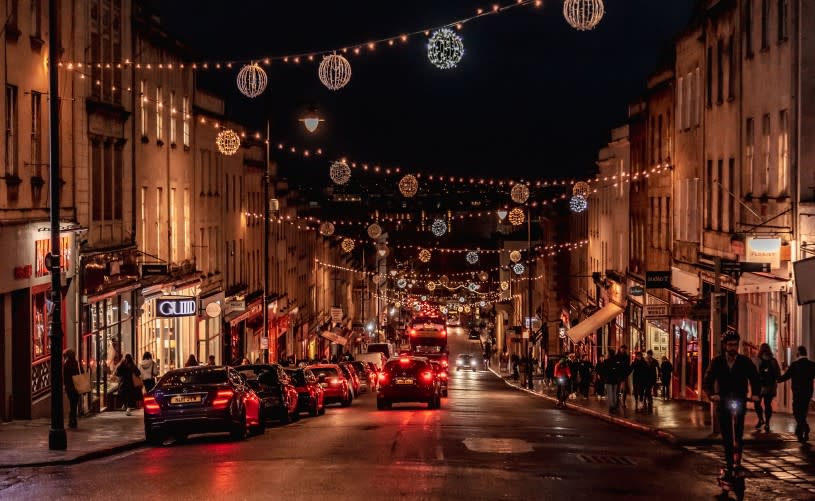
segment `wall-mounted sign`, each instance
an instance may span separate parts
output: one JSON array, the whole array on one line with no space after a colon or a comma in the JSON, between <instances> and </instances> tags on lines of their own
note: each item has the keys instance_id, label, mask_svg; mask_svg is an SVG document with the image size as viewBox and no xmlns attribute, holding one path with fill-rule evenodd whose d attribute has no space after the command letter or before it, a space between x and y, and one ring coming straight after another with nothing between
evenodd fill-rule
<instances>
[{"instance_id":1,"label":"wall-mounted sign","mask_svg":"<svg viewBox=\"0 0 815 501\"><path fill-rule=\"evenodd\" d=\"M31 265L27 265L23 266L18 266L14 268L14 279L18 280L31 278L33 270Z\"/></svg>"},{"instance_id":2,"label":"wall-mounted sign","mask_svg":"<svg viewBox=\"0 0 815 501\"><path fill-rule=\"evenodd\" d=\"M142 277L157 276L162 276L168 274L168 264L141 264L141 273Z\"/></svg>"},{"instance_id":3,"label":"wall-mounted sign","mask_svg":"<svg viewBox=\"0 0 815 501\"><path fill-rule=\"evenodd\" d=\"M228 312L239 311L246 311L246 300L230 300L226 302L226 309Z\"/></svg>"},{"instance_id":4,"label":"wall-mounted sign","mask_svg":"<svg viewBox=\"0 0 815 501\"><path fill-rule=\"evenodd\" d=\"M745 261L753 263L769 263L772 269L776 269L780 268L781 256L781 238L760 238L748 237L746 240Z\"/></svg>"},{"instance_id":5,"label":"wall-mounted sign","mask_svg":"<svg viewBox=\"0 0 815 501\"><path fill-rule=\"evenodd\" d=\"M178 296L161 298L156 300L156 315L159 317L178 317L195 316L197 313L197 302L194 297Z\"/></svg>"},{"instance_id":6,"label":"wall-mounted sign","mask_svg":"<svg viewBox=\"0 0 815 501\"><path fill-rule=\"evenodd\" d=\"M643 314L644 318L652 318L669 317L669 304L644 304L643 307Z\"/></svg>"},{"instance_id":7,"label":"wall-mounted sign","mask_svg":"<svg viewBox=\"0 0 815 501\"><path fill-rule=\"evenodd\" d=\"M216 318L221 314L222 310L221 305L217 302L212 302L207 304L205 310L207 315L211 318Z\"/></svg>"},{"instance_id":8,"label":"wall-mounted sign","mask_svg":"<svg viewBox=\"0 0 815 501\"><path fill-rule=\"evenodd\" d=\"M671 270L665 271L646 271L646 281L645 288L669 288L671 279Z\"/></svg>"},{"instance_id":9,"label":"wall-mounted sign","mask_svg":"<svg viewBox=\"0 0 815 501\"><path fill-rule=\"evenodd\" d=\"M335 323L341 323L344 316L342 308L332 307L330 311L331 319L331 321Z\"/></svg>"},{"instance_id":10,"label":"wall-mounted sign","mask_svg":"<svg viewBox=\"0 0 815 501\"><path fill-rule=\"evenodd\" d=\"M633 296L643 296L644 292L644 288L639 285L635 285L630 288L630 294Z\"/></svg>"}]
</instances>

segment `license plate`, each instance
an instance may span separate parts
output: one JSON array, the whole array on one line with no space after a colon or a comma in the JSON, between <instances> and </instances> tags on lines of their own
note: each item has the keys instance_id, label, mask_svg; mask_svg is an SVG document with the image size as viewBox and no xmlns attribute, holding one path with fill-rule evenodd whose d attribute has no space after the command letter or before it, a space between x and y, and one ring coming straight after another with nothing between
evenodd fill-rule
<instances>
[{"instance_id":1,"label":"license plate","mask_svg":"<svg viewBox=\"0 0 815 501\"><path fill-rule=\"evenodd\" d=\"M324 388L328 387L328 384L326 383L320 383L319 385Z\"/></svg>"},{"instance_id":2,"label":"license plate","mask_svg":"<svg viewBox=\"0 0 815 501\"><path fill-rule=\"evenodd\" d=\"M414 379L410 378L401 378L396 380L396 383L402 385L414 384Z\"/></svg>"},{"instance_id":3,"label":"license plate","mask_svg":"<svg viewBox=\"0 0 815 501\"><path fill-rule=\"evenodd\" d=\"M176 396L171 397L170 402L172 404L181 404L196 403L200 403L202 399L202 395L182 395Z\"/></svg>"}]
</instances>

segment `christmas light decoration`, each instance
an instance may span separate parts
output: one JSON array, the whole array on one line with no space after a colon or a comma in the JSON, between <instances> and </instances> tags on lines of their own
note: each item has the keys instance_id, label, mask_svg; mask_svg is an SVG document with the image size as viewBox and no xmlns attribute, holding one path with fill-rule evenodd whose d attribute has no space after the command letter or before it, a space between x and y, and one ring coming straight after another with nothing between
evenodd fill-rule
<instances>
[{"instance_id":1,"label":"christmas light decoration","mask_svg":"<svg viewBox=\"0 0 815 501\"><path fill-rule=\"evenodd\" d=\"M604 15L604 6L602 0L565 0L563 8L563 15L567 22L574 28L579 31L587 31L593 29L601 20Z\"/></svg>"},{"instance_id":2,"label":"christmas light decoration","mask_svg":"<svg viewBox=\"0 0 815 501\"><path fill-rule=\"evenodd\" d=\"M464 46L461 37L448 28L443 28L433 33L427 45L428 54L428 58L433 65L440 69L450 69L455 68L462 58L464 53Z\"/></svg>"},{"instance_id":3,"label":"christmas light decoration","mask_svg":"<svg viewBox=\"0 0 815 501\"><path fill-rule=\"evenodd\" d=\"M515 274L519 275L523 274L525 270L525 266L524 265L520 263L515 263L517 264L513 265L512 269Z\"/></svg>"},{"instance_id":4,"label":"christmas light decoration","mask_svg":"<svg viewBox=\"0 0 815 501\"><path fill-rule=\"evenodd\" d=\"M428 297L429 296L423 295L420 297L421 301L427 301Z\"/></svg>"},{"instance_id":5,"label":"christmas light decoration","mask_svg":"<svg viewBox=\"0 0 815 501\"><path fill-rule=\"evenodd\" d=\"M449 279L447 275L442 275L439 279L440 284L444 285L444 286L448 285L449 281Z\"/></svg>"},{"instance_id":6,"label":"christmas light decoration","mask_svg":"<svg viewBox=\"0 0 815 501\"><path fill-rule=\"evenodd\" d=\"M401 302L397 301L394 303L394 307L396 308L400 308L401 306Z\"/></svg>"},{"instance_id":7,"label":"christmas light decoration","mask_svg":"<svg viewBox=\"0 0 815 501\"><path fill-rule=\"evenodd\" d=\"M429 291L433 292L436 288L436 286L435 282L431 281L429 281L428 283L427 281L426 287Z\"/></svg>"},{"instance_id":8,"label":"christmas light decoration","mask_svg":"<svg viewBox=\"0 0 815 501\"><path fill-rule=\"evenodd\" d=\"M268 79L266 72L256 63L253 62L242 67L237 76L237 87L241 93L250 98L254 98L263 93L267 85Z\"/></svg>"},{"instance_id":9,"label":"christmas light decoration","mask_svg":"<svg viewBox=\"0 0 815 501\"><path fill-rule=\"evenodd\" d=\"M335 227L333 223L327 222L325 222L320 225L319 230L320 234L324 236L329 236L333 235L335 231Z\"/></svg>"},{"instance_id":10,"label":"christmas light decoration","mask_svg":"<svg viewBox=\"0 0 815 501\"><path fill-rule=\"evenodd\" d=\"M404 289L407 285L407 280L403 278L399 278L397 281L397 286L402 289Z\"/></svg>"},{"instance_id":11,"label":"christmas light decoration","mask_svg":"<svg viewBox=\"0 0 815 501\"><path fill-rule=\"evenodd\" d=\"M468 305L464 306L464 312L466 313L470 313L471 309L472 308Z\"/></svg>"},{"instance_id":12,"label":"christmas light decoration","mask_svg":"<svg viewBox=\"0 0 815 501\"><path fill-rule=\"evenodd\" d=\"M446 307L441 307L440 310L442 314L447 314L448 312L448 308Z\"/></svg>"},{"instance_id":13,"label":"christmas light decoration","mask_svg":"<svg viewBox=\"0 0 815 501\"><path fill-rule=\"evenodd\" d=\"M481 281L487 281L489 277L489 274L485 271L481 271L478 276Z\"/></svg>"},{"instance_id":14,"label":"christmas light decoration","mask_svg":"<svg viewBox=\"0 0 815 501\"><path fill-rule=\"evenodd\" d=\"M355 245L354 241L351 239L346 238L342 240L341 247L344 252L348 253L350 252L354 249Z\"/></svg>"},{"instance_id":15,"label":"christmas light decoration","mask_svg":"<svg viewBox=\"0 0 815 501\"><path fill-rule=\"evenodd\" d=\"M417 312L421 311L421 306L420 304L416 304L415 306L414 304L413 310Z\"/></svg>"},{"instance_id":16,"label":"christmas light decoration","mask_svg":"<svg viewBox=\"0 0 815 501\"><path fill-rule=\"evenodd\" d=\"M511 210L508 215L508 219L513 226L519 226L525 222L525 215L524 211L520 208L516 207Z\"/></svg>"},{"instance_id":17,"label":"christmas light decoration","mask_svg":"<svg viewBox=\"0 0 815 501\"><path fill-rule=\"evenodd\" d=\"M388 247L386 243L379 243L377 244L376 245L377 253L379 257L383 258L387 256L389 252Z\"/></svg>"},{"instance_id":18,"label":"christmas light decoration","mask_svg":"<svg viewBox=\"0 0 815 501\"><path fill-rule=\"evenodd\" d=\"M224 129L219 132L216 138L216 146L221 154L229 156L234 155L238 150L240 146L240 139L237 133L230 129Z\"/></svg>"},{"instance_id":19,"label":"christmas light decoration","mask_svg":"<svg viewBox=\"0 0 815 501\"><path fill-rule=\"evenodd\" d=\"M470 264L475 264L479 261L479 257L478 253L474 251L471 251L466 254L466 261Z\"/></svg>"},{"instance_id":20,"label":"christmas light decoration","mask_svg":"<svg viewBox=\"0 0 815 501\"><path fill-rule=\"evenodd\" d=\"M335 53L324 57L319 66L318 71L318 76L321 81L328 89L336 91L342 88L348 84L351 78L351 66L347 59Z\"/></svg>"},{"instance_id":21,"label":"christmas light decoration","mask_svg":"<svg viewBox=\"0 0 815 501\"><path fill-rule=\"evenodd\" d=\"M382 235L382 229L380 225L376 223L374 223L368 226L367 232L370 238L374 239L374 240L378 238Z\"/></svg>"},{"instance_id":22,"label":"christmas light decoration","mask_svg":"<svg viewBox=\"0 0 815 501\"><path fill-rule=\"evenodd\" d=\"M578 195L573 195L570 201L569 205L572 212L576 213L580 213L584 211L588 208L588 203L585 197Z\"/></svg>"},{"instance_id":23,"label":"christmas light decoration","mask_svg":"<svg viewBox=\"0 0 815 501\"><path fill-rule=\"evenodd\" d=\"M500 283L500 287L502 291L506 291L509 287L509 282L505 281L503 281Z\"/></svg>"},{"instance_id":24,"label":"christmas light decoration","mask_svg":"<svg viewBox=\"0 0 815 501\"><path fill-rule=\"evenodd\" d=\"M521 255L520 251L516 250L512 250L514 251L511 251L509 256L510 260L514 263L516 263L520 261L522 256Z\"/></svg>"},{"instance_id":25,"label":"christmas light decoration","mask_svg":"<svg viewBox=\"0 0 815 501\"><path fill-rule=\"evenodd\" d=\"M436 237L440 237L444 235L447 231L447 225L445 221L441 219L435 219L431 226L431 231Z\"/></svg>"},{"instance_id":26,"label":"christmas light decoration","mask_svg":"<svg viewBox=\"0 0 815 501\"><path fill-rule=\"evenodd\" d=\"M418 181L416 177L410 174L403 177L399 182L399 189L403 196L407 198L414 197L418 190Z\"/></svg>"},{"instance_id":27,"label":"christmas light decoration","mask_svg":"<svg viewBox=\"0 0 815 501\"><path fill-rule=\"evenodd\" d=\"M528 200L530 193L529 189L527 185L523 183L516 183L513 187L511 191L511 197L513 201L519 204L524 204Z\"/></svg>"},{"instance_id":28,"label":"christmas light decoration","mask_svg":"<svg viewBox=\"0 0 815 501\"><path fill-rule=\"evenodd\" d=\"M497 211L497 214L499 218L499 221L503 221L507 216L508 212L505 210L502 209Z\"/></svg>"},{"instance_id":29,"label":"christmas light decoration","mask_svg":"<svg viewBox=\"0 0 815 501\"><path fill-rule=\"evenodd\" d=\"M333 182L339 185L343 185L347 184L350 179L351 175L351 170L347 163L343 161L335 161L331 163L329 174Z\"/></svg>"},{"instance_id":30,"label":"christmas light decoration","mask_svg":"<svg viewBox=\"0 0 815 501\"><path fill-rule=\"evenodd\" d=\"M372 281L374 284L378 286L383 284L386 280L386 279L382 274L377 274L373 276Z\"/></svg>"},{"instance_id":31,"label":"christmas light decoration","mask_svg":"<svg viewBox=\"0 0 815 501\"><path fill-rule=\"evenodd\" d=\"M475 292L477 291L479 286L473 282L470 282L467 286L468 290L472 291L470 292Z\"/></svg>"},{"instance_id":32,"label":"christmas light decoration","mask_svg":"<svg viewBox=\"0 0 815 501\"><path fill-rule=\"evenodd\" d=\"M466 302L466 298L464 296L460 296L459 298L459 302L462 303Z\"/></svg>"},{"instance_id":33,"label":"christmas light decoration","mask_svg":"<svg viewBox=\"0 0 815 501\"><path fill-rule=\"evenodd\" d=\"M431 253L429 250L425 249L421 249L418 255L419 260L424 263L426 263L430 261L431 257Z\"/></svg>"},{"instance_id":34,"label":"christmas light decoration","mask_svg":"<svg viewBox=\"0 0 815 501\"><path fill-rule=\"evenodd\" d=\"M589 194L590 189L589 184L583 181L579 181L573 185L572 192L573 195L579 195L587 199Z\"/></svg>"},{"instance_id":35,"label":"christmas light decoration","mask_svg":"<svg viewBox=\"0 0 815 501\"><path fill-rule=\"evenodd\" d=\"M484 307L485 307L487 303L485 303L487 302L482 300L482 301L479 302L479 306L483 308Z\"/></svg>"}]
</instances>

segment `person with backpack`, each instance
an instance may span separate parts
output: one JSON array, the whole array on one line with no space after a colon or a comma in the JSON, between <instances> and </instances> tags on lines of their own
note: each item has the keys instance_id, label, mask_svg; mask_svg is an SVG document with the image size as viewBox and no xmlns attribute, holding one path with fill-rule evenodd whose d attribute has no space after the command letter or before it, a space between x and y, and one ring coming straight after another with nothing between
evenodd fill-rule
<instances>
[{"instance_id":1,"label":"person with backpack","mask_svg":"<svg viewBox=\"0 0 815 501\"><path fill-rule=\"evenodd\" d=\"M755 402L755 410L758 417L758 422L755 429L759 431L763 425L765 433L770 431L770 421L773 411L772 404L777 392L777 380L781 374L779 364L773 355L769 344L765 343L760 345L759 352L756 364L759 376L760 392L760 399Z\"/></svg>"}]
</instances>

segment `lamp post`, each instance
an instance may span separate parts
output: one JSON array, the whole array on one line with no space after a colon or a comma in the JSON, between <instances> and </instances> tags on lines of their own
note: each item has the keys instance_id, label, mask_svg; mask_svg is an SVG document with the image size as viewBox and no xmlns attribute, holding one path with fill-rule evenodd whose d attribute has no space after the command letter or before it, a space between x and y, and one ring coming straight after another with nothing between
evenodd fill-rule
<instances>
[{"instance_id":1,"label":"lamp post","mask_svg":"<svg viewBox=\"0 0 815 501\"><path fill-rule=\"evenodd\" d=\"M269 291L270 269L269 258L270 220L271 214L270 197L269 188L271 172L270 165L270 120L267 118L266 131L266 162L263 180L264 215L263 224L263 272L264 276L263 283L263 298L262 302L264 327L263 331L265 334L267 341L266 347L263 351L263 360L269 364L270 348L272 341L269 330L269 317L268 313L269 299Z\"/></svg>"}]
</instances>

